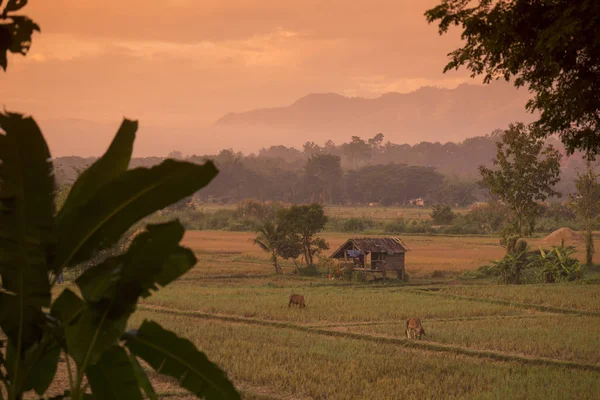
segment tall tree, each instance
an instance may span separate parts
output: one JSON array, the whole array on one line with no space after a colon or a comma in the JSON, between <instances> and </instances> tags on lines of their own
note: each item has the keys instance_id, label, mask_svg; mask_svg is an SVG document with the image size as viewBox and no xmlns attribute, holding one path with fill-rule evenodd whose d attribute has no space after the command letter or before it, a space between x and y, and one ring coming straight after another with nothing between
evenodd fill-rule
<instances>
[{"instance_id":1,"label":"tall tree","mask_svg":"<svg viewBox=\"0 0 600 400\"><path fill-rule=\"evenodd\" d=\"M496 168L492 169L483 166L479 167L483 182L489 189L491 193L510 206L515 216L515 232L520 235L529 235L532 231L539 207L536 201L545 201L548 197L559 195L553 188L559 180L561 154L550 145L545 147L543 141L521 123L511 124L508 130L503 133L501 141L497 142L497 152L494 164Z\"/></svg>"},{"instance_id":2,"label":"tall tree","mask_svg":"<svg viewBox=\"0 0 600 400\"><path fill-rule=\"evenodd\" d=\"M447 33L451 26L461 26L464 46L450 53L450 61L445 67L444 72L464 66L472 73L472 77L483 75L485 84L502 77L509 82L512 78L516 87L527 86L535 96L527 105L527 109L541 111L541 116L536 123L536 134L542 138L558 132L570 155L577 149L585 151L590 158L600 153L600 39L600 2L593 0L557 0L551 1L529 0L442 0L439 5L424 12L429 23L438 22L440 35Z\"/></svg>"},{"instance_id":3,"label":"tall tree","mask_svg":"<svg viewBox=\"0 0 600 400\"><path fill-rule=\"evenodd\" d=\"M355 169L367 163L371 159L372 153L372 149L371 145L366 142L358 136L352 136L351 142L342 144L342 149L345 156L349 159L350 163L350 168Z\"/></svg>"},{"instance_id":4,"label":"tall tree","mask_svg":"<svg viewBox=\"0 0 600 400\"><path fill-rule=\"evenodd\" d=\"M314 264L314 256L329 248L328 244L322 239L315 236L318 232L323 230L328 219L325 215L323 207L318 204L312 204L310 205L295 205L287 209L280 210L278 217L280 225L285 233L289 237L296 237L301 244L302 248L302 253L308 267Z\"/></svg>"},{"instance_id":5,"label":"tall tree","mask_svg":"<svg viewBox=\"0 0 600 400\"><path fill-rule=\"evenodd\" d=\"M321 153L322 152L322 148L320 146L313 142L308 142L307 140L303 146L303 151L306 157L309 158Z\"/></svg>"},{"instance_id":6,"label":"tall tree","mask_svg":"<svg viewBox=\"0 0 600 400\"><path fill-rule=\"evenodd\" d=\"M585 230L586 264L590 267L593 263L593 257L595 250L594 248L592 227L594 222L598 217L600 213L600 185L598 182L598 174L596 174L590 164L588 164L587 172L578 174L576 182L577 193L572 198L572 206L580 218L584 221Z\"/></svg>"},{"instance_id":7,"label":"tall tree","mask_svg":"<svg viewBox=\"0 0 600 400\"><path fill-rule=\"evenodd\" d=\"M342 177L343 173L341 165L341 160L339 156L328 154L318 154L308 158L305 169L306 188L313 192L318 194L321 203L325 203L332 204L335 197L340 186L340 181Z\"/></svg>"}]
</instances>

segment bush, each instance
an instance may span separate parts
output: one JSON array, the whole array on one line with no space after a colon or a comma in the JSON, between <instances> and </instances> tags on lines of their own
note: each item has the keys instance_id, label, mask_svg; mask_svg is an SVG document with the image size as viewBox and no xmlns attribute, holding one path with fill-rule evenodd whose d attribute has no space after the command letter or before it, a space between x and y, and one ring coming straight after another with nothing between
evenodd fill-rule
<instances>
[{"instance_id":1,"label":"bush","mask_svg":"<svg viewBox=\"0 0 600 400\"><path fill-rule=\"evenodd\" d=\"M358 282L361 283L367 281L365 272L361 271L353 271L352 275L352 279L354 282Z\"/></svg>"},{"instance_id":2,"label":"bush","mask_svg":"<svg viewBox=\"0 0 600 400\"><path fill-rule=\"evenodd\" d=\"M384 232L387 233L402 233L406 232L406 227L404 219L396 219L396 220L389 222L384 225Z\"/></svg>"},{"instance_id":3,"label":"bush","mask_svg":"<svg viewBox=\"0 0 600 400\"><path fill-rule=\"evenodd\" d=\"M448 205L434 205L432 211L431 216L433 220L436 225L446 225L451 224L454 219L456 215L452 211L451 207Z\"/></svg>"},{"instance_id":4,"label":"bush","mask_svg":"<svg viewBox=\"0 0 600 400\"><path fill-rule=\"evenodd\" d=\"M345 265L341 270L341 275L344 280L351 280L353 276L353 267L349 265Z\"/></svg>"},{"instance_id":5,"label":"bush","mask_svg":"<svg viewBox=\"0 0 600 400\"><path fill-rule=\"evenodd\" d=\"M263 202L252 199L248 199L239 203L234 213L237 219L250 219L257 220L262 222L275 219L279 210L285 208L284 204L280 202L269 202L271 201Z\"/></svg>"},{"instance_id":6,"label":"bush","mask_svg":"<svg viewBox=\"0 0 600 400\"><path fill-rule=\"evenodd\" d=\"M565 246L563 241L560 246L553 246L552 250L526 251L527 244L523 239L518 240L510 236L507 240L507 254L502 260L495 262L489 267L480 267L481 272L488 272L498 277L502 283L509 284L544 282L549 283L580 280L583 276L584 267L578 260L572 257L576 251L572 246Z\"/></svg>"},{"instance_id":7,"label":"bush","mask_svg":"<svg viewBox=\"0 0 600 400\"><path fill-rule=\"evenodd\" d=\"M364 218L351 218L344 221L342 227L342 232L360 232L369 229L373 228L376 224L375 220Z\"/></svg>"},{"instance_id":8,"label":"bush","mask_svg":"<svg viewBox=\"0 0 600 400\"><path fill-rule=\"evenodd\" d=\"M495 201L478 205L472 207L469 213L464 216L467 222L477 225L484 232L498 232L503 226L507 224L510 219L511 211L507 206Z\"/></svg>"},{"instance_id":9,"label":"bush","mask_svg":"<svg viewBox=\"0 0 600 400\"><path fill-rule=\"evenodd\" d=\"M571 281L582 279L585 267L576 259L571 256L576 252L574 247L565 245L563 240L560 246L553 246L551 251L545 251L541 249L534 266L539 270L540 279L548 283Z\"/></svg>"},{"instance_id":10,"label":"bush","mask_svg":"<svg viewBox=\"0 0 600 400\"><path fill-rule=\"evenodd\" d=\"M309 266L301 267L298 268L298 274L301 276L317 276L319 275L319 271L316 265L309 265Z\"/></svg>"},{"instance_id":11,"label":"bush","mask_svg":"<svg viewBox=\"0 0 600 400\"><path fill-rule=\"evenodd\" d=\"M325 231L336 232L360 232L379 228L383 228L383 224L380 222L370 218L347 218L349 219L342 218L330 217L325 227Z\"/></svg>"},{"instance_id":12,"label":"bush","mask_svg":"<svg viewBox=\"0 0 600 400\"><path fill-rule=\"evenodd\" d=\"M406 225L406 233L429 233L434 232L431 221L424 221L410 220Z\"/></svg>"},{"instance_id":13,"label":"bush","mask_svg":"<svg viewBox=\"0 0 600 400\"><path fill-rule=\"evenodd\" d=\"M441 227L438 232L440 233L454 235L470 235L483 234L486 232L477 225L475 224L465 224L459 223L461 224L456 224L448 226Z\"/></svg>"},{"instance_id":14,"label":"bush","mask_svg":"<svg viewBox=\"0 0 600 400\"><path fill-rule=\"evenodd\" d=\"M553 218L545 217L536 220L535 232L550 233L560 228L568 228L572 229L576 231L583 230L583 226L581 221L573 220L560 220L558 221Z\"/></svg>"},{"instance_id":15,"label":"bush","mask_svg":"<svg viewBox=\"0 0 600 400\"><path fill-rule=\"evenodd\" d=\"M561 222L571 221L575 221L577 218L576 214L572 208L566 205L558 203L554 203L549 205L544 204L540 206L540 217L545 218L551 219L557 224Z\"/></svg>"}]
</instances>

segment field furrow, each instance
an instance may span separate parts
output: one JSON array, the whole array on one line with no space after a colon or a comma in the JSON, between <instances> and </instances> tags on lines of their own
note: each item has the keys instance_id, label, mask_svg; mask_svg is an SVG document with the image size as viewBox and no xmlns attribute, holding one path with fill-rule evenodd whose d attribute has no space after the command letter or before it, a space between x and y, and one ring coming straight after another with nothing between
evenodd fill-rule
<instances>
[{"instance_id":1,"label":"field furrow","mask_svg":"<svg viewBox=\"0 0 600 400\"><path fill-rule=\"evenodd\" d=\"M394 337L386 335L359 333L348 330L339 329L328 329L291 323L229 316L198 312L184 311L162 307L155 307L141 306L140 310L172 315L176 315L208 320L215 320L276 328L289 329L322 335L340 337L373 342L393 344L423 350L452 353L475 357L480 357L500 361L517 361L525 364L558 366L585 370L600 371L600 359L596 359L597 364L538 357L528 356L520 354L465 347L424 340L418 341L405 339L399 335ZM403 332L403 328L398 326L398 331ZM596 338L592 338L592 342L598 343Z\"/></svg>"}]
</instances>

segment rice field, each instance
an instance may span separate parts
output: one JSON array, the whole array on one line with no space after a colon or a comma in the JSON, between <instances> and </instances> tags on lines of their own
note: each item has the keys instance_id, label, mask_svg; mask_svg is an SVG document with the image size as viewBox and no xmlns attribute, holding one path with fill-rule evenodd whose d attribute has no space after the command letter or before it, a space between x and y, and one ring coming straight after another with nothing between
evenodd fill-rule
<instances>
[{"instance_id":1,"label":"rice field","mask_svg":"<svg viewBox=\"0 0 600 400\"><path fill-rule=\"evenodd\" d=\"M189 231L182 242L197 254L198 264L180 279L143 301L129 323L133 329L145 319L152 319L190 340L225 370L246 399L389 399L412 398L443 399L596 399L600 390L600 286L597 282L544 285L503 286L489 279L471 280L462 278L461 273L504 256L497 238L412 236L403 238L411 250L407 255L408 283L375 281L361 282L330 280L323 276L299 276L292 273L292 265L284 263L284 275L275 275L267 254L251 243L252 233ZM171 380L150 371L153 384L162 399L192 399ZM420 341L408 341L405 336L405 320L409 317L420 317L427 333ZM288 308L288 298L291 293L304 294L307 305L306 309ZM342 234L325 234L332 251L348 238Z\"/></svg>"},{"instance_id":2,"label":"rice field","mask_svg":"<svg viewBox=\"0 0 600 400\"><path fill-rule=\"evenodd\" d=\"M555 284L553 285L534 285L512 286L500 286L484 287L480 286L460 287L447 287L441 288L440 292L464 296L475 297L485 299L497 299L525 303L529 303L553 307L578 309L600 313L600 287L597 285Z\"/></svg>"},{"instance_id":3,"label":"rice field","mask_svg":"<svg viewBox=\"0 0 600 400\"><path fill-rule=\"evenodd\" d=\"M404 238L411 250L407 255L407 271L411 278L408 283L331 281L324 277L294 276L292 265L284 264L284 275L275 275L267 255L251 243L252 233L191 231L186 233L184 244L194 250L199 260L197 266L178 281L156 293L141 304L130 325L135 326L146 318L154 319L192 341L227 371L246 399L394 399L398 398L467 399L523 398L531 399L593 399L600 390L600 286L596 284L574 284L501 286L490 280L462 280L459 274L504 256L497 238L412 236ZM406 340L403 321L412 316L420 317L427 333L419 343ZM175 383L153 374L154 383L163 397L180 399L188 398ZM293 293L304 294L307 304L306 309L288 308L288 296ZM332 251L347 239L347 234L324 234ZM567 314L539 310L543 306L565 309Z\"/></svg>"},{"instance_id":4,"label":"rice field","mask_svg":"<svg viewBox=\"0 0 600 400\"><path fill-rule=\"evenodd\" d=\"M224 367L237 385L248 388L248 395L254 395L253 388L271 388L263 398L294 399L395 399L399 398L470 399L519 398L536 399L550 399L563 398L594 399L600 389L599 373L551 366L534 366L513 362L491 362L487 359L412 349L390 344L366 342L355 339L318 335L284 328L258 327L232 323L197 320L174 315L140 312L132 321L132 325L138 324L145 318L152 318L191 340L204 350L210 358ZM172 394L178 393L174 385L167 391Z\"/></svg>"},{"instance_id":5,"label":"rice field","mask_svg":"<svg viewBox=\"0 0 600 400\"><path fill-rule=\"evenodd\" d=\"M504 249L500 246L498 237L457 237L412 236L404 240L410 249L406 257L406 266L410 276L430 276L435 271L458 273L476 268L495 259L501 258L504 254ZM214 267L227 274L245 273L247 267L251 268L253 273L258 273L261 267L263 272L272 273L267 266L269 255L252 243L254 233L242 232L208 231L187 231L183 241L185 245L195 250L200 257L207 256L218 259L217 265L210 260L207 265L200 263L196 269L201 275L206 276L215 272ZM344 243L352 235L341 233L323 233L322 237L326 239L332 252Z\"/></svg>"}]
</instances>

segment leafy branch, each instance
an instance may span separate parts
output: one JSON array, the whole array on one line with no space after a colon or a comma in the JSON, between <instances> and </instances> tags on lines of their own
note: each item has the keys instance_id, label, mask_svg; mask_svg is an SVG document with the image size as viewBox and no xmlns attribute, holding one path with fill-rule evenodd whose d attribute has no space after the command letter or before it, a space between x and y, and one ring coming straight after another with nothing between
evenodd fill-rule
<instances>
[{"instance_id":1,"label":"leafy branch","mask_svg":"<svg viewBox=\"0 0 600 400\"><path fill-rule=\"evenodd\" d=\"M0 66L3 70L7 70L7 56L8 52L26 55L31 46L33 32L40 32L40 27L33 21L26 16L14 15L13 12L18 11L28 3L28 0L9 0L2 11L2 3L4 2L0 0L0 8L1 12L0 17Z\"/></svg>"}]
</instances>

